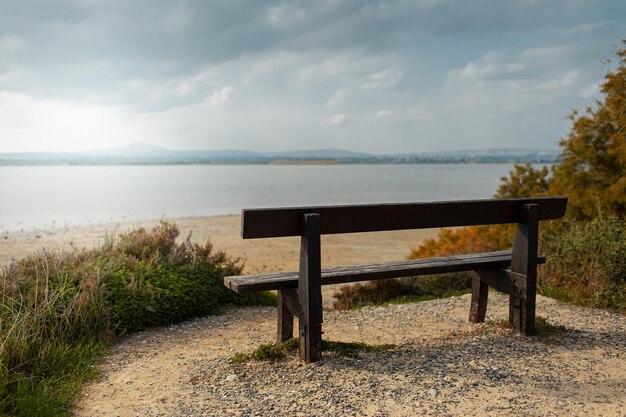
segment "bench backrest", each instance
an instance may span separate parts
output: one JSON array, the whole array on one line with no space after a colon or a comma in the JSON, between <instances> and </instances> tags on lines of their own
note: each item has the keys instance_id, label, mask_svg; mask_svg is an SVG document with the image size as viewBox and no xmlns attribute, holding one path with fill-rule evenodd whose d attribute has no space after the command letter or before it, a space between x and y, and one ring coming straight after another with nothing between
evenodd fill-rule
<instances>
[{"instance_id":1,"label":"bench backrest","mask_svg":"<svg viewBox=\"0 0 626 417\"><path fill-rule=\"evenodd\" d=\"M543 197L538 198L483 200L452 201L417 203L379 204L254 209L242 209L242 235L243 239L295 236L301 235L303 230L303 214L316 213L320 214L320 234L331 234L399 230L480 225L489 224L522 223L522 207L526 204L538 204L538 220L558 219L565 214L567 197Z\"/></svg>"}]
</instances>

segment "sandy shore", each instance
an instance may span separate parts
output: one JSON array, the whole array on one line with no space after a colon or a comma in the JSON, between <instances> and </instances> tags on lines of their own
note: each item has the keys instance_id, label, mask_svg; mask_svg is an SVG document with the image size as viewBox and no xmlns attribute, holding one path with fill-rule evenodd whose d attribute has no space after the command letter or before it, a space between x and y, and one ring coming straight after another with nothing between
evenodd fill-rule
<instances>
[{"instance_id":1,"label":"sandy shore","mask_svg":"<svg viewBox=\"0 0 626 417\"><path fill-rule=\"evenodd\" d=\"M223 250L231 256L241 258L245 263L244 273L254 273L268 271L297 271L299 259L299 238L284 238L243 240L240 236L240 216L231 216L197 217L171 219L179 226L181 233L179 239L183 239L191 232L193 241L205 243L209 238L216 249ZM322 236L322 267L380 262L405 259L413 247L417 246L422 239L437 236L438 229L415 230ZM109 224L25 233L6 234L0 237L0 265L6 265L11 261L43 248L47 250L66 250L75 247L92 247L104 241L108 235L115 235L136 227L152 228L158 221L147 221ZM336 286L326 286L323 291L325 303L325 307L330 307Z\"/></svg>"},{"instance_id":2,"label":"sandy shore","mask_svg":"<svg viewBox=\"0 0 626 417\"><path fill-rule=\"evenodd\" d=\"M240 236L240 217L236 215L230 216L196 217L172 219L179 227L181 231L180 238L185 238L191 232L193 241L204 242L209 239L216 249L223 250L233 257L239 257L245 260L245 272L250 273L268 271L297 270L299 245L298 238L287 238L243 240ZM404 259L410 252L411 248L416 246L424 238L436 236L437 229L324 236L322 240L322 258L323 266L333 266ZM51 249L71 249L71 247L91 247L103 242L108 235L114 235L138 227L151 228L157 221L109 224L24 233L7 234L0 237L0 265L5 265L15 258L19 258L42 248Z\"/></svg>"}]
</instances>

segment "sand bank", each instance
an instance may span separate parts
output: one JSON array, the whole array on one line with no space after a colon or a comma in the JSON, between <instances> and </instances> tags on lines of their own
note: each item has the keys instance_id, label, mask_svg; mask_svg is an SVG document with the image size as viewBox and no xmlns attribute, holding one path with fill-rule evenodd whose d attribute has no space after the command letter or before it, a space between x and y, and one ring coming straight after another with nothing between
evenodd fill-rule
<instances>
[{"instance_id":1,"label":"sand bank","mask_svg":"<svg viewBox=\"0 0 626 417\"><path fill-rule=\"evenodd\" d=\"M170 219L178 225L181 232L179 239L183 239L191 232L192 241L204 243L209 239L216 249L222 250L233 257L241 258L245 264L244 273L254 273L276 271L293 271L298 269L299 257L299 237L243 240L240 236L240 216L230 216L196 217ZM405 259L413 247L417 246L423 239L436 236L439 229L399 231L322 236L322 267L391 261ZM7 234L0 238L0 265L6 265L11 261L43 248L47 250L70 250L74 247L78 248L85 247L89 248L104 242L107 236L116 235L136 227L152 228L158 221L118 223L24 233ZM332 295L338 286L325 286L323 290L324 306L329 309L332 305Z\"/></svg>"},{"instance_id":2,"label":"sand bank","mask_svg":"<svg viewBox=\"0 0 626 417\"><path fill-rule=\"evenodd\" d=\"M245 272L252 273L267 271L284 271L297 269L299 244L298 238L287 238L243 240L240 236L240 216L195 217L170 219L180 227L182 239L192 232L192 241L203 242L209 239L216 249L223 250L233 257L240 257L245 260ZM436 236L437 230L428 230L417 230L324 236L322 240L322 258L323 266L333 266L404 259L417 244L425 238ZM5 265L12 259L22 257L29 253L43 248L50 249L70 249L74 247L92 247L104 241L108 235L114 235L138 227L150 228L159 221L117 223L24 233L16 233L4 235L0 238L0 264Z\"/></svg>"}]
</instances>

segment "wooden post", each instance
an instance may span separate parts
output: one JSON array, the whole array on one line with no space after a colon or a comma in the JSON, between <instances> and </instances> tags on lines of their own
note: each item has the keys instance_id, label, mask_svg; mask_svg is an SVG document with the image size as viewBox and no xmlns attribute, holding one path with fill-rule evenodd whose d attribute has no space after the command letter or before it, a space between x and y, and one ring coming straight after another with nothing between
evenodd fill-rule
<instances>
[{"instance_id":1,"label":"wooden post","mask_svg":"<svg viewBox=\"0 0 626 417\"><path fill-rule=\"evenodd\" d=\"M284 295L282 290L278 290L278 318L277 339L277 343L281 343L290 339L293 337L293 321L294 317L293 314L287 305L284 300Z\"/></svg>"},{"instance_id":2,"label":"wooden post","mask_svg":"<svg viewBox=\"0 0 626 417\"><path fill-rule=\"evenodd\" d=\"M301 237L300 263L298 287L298 293L302 314L299 320L300 346L300 358L307 363L315 362L321 359L322 341L322 310L320 232L320 214L303 214L303 229Z\"/></svg>"},{"instance_id":3,"label":"wooden post","mask_svg":"<svg viewBox=\"0 0 626 417\"><path fill-rule=\"evenodd\" d=\"M481 323L485 321L488 298L488 284L482 281L481 281L478 273L472 277L472 290L471 303L469 317L469 321L473 323Z\"/></svg>"},{"instance_id":4,"label":"wooden post","mask_svg":"<svg viewBox=\"0 0 626 417\"><path fill-rule=\"evenodd\" d=\"M538 212L539 206L536 204L525 204L522 208L522 220L518 225L514 243L512 258L511 271L525 275L526 279L526 287L522 294L518 296L510 295L509 314L509 321L511 328L527 335L534 333L535 329L536 287L538 239Z\"/></svg>"}]
</instances>

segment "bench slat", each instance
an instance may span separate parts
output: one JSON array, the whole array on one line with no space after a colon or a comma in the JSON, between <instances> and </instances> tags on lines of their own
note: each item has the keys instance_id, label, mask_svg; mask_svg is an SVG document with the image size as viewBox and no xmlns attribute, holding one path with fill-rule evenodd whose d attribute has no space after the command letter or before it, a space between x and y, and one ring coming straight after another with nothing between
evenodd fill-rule
<instances>
[{"instance_id":1,"label":"bench slat","mask_svg":"<svg viewBox=\"0 0 626 417\"><path fill-rule=\"evenodd\" d=\"M243 239L292 236L299 236L302 232L302 214L313 213L320 213L320 226L321 234L331 234L448 227L488 224L520 223L521 219L521 207L525 204L539 204L538 220L556 219L564 215L567 202L567 197L543 197L539 198L454 201L419 203L382 204L280 208L248 209L242 210L242 235Z\"/></svg>"},{"instance_id":2,"label":"bench slat","mask_svg":"<svg viewBox=\"0 0 626 417\"><path fill-rule=\"evenodd\" d=\"M416 259L377 264L335 267L322 270L321 277L322 285L345 283L360 281L403 277L496 268L507 268L511 266L512 251L500 251L422 259ZM232 276L224 277L224 284L233 291L239 293L247 293L259 291L298 288L298 272L282 272L278 273ZM539 258L538 263L544 263L546 258Z\"/></svg>"}]
</instances>

